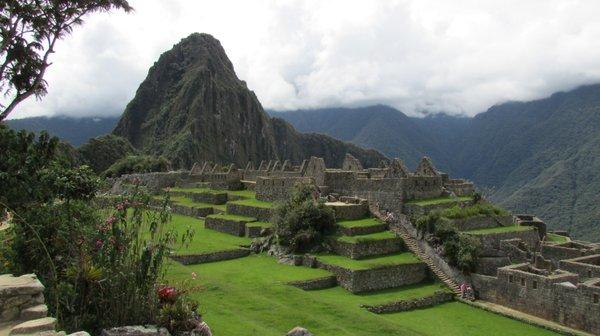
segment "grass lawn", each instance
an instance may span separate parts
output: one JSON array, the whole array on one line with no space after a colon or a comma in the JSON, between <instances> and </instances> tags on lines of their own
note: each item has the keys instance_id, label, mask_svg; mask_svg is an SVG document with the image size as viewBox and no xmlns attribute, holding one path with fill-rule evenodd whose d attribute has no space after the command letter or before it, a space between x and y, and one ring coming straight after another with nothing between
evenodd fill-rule
<instances>
[{"instance_id":1,"label":"grass lawn","mask_svg":"<svg viewBox=\"0 0 600 336\"><path fill-rule=\"evenodd\" d=\"M215 336L281 336L297 325L307 328L316 335L357 336L443 335L454 336L494 336L521 335L542 336L555 334L544 330L459 303L451 303L427 309L420 309L411 312L377 315L360 308L360 304L379 303L426 294L436 289L437 284L424 284L422 288L415 286L379 292L369 295L354 295L339 287L314 291L305 291L285 284L291 281L311 279L330 275L324 270L278 264L274 258L264 255L254 255L244 258L198 265L185 266L174 263L168 274L174 280L187 281L192 285L201 285L203 289L193 294L199 301L203 317L211 327ZM196 280L191 279L191 271L199 275Z\"/></svg>"},{"instance_id":2,"label":"grass lawn","mask_svg":"<svg viewBox=\"0 0 600 336\"><path fill-rule=\"evenodd\" d=\"M530 226L524 226L513 225L509 226L481 229L466 231L463 232L476 235L481 235L497 233L514 232L526 231L533 230L534 228Z\"/></svg>"},{"instance_id":3,"label":"grass lawn","mask_svg":"<svg viewBox=\"0 0 600 336\"><path fill-rule=\"evenodd\" d=\"M354 236L341 236L337 238L338 241L351 243L354 244L365 241L383 240L385 239L398 238L395 234L389 231L380 232L371 234Z\"/></svg>"},{"instance_id":4,"label":"grass lawn","mask_svg":"<svg viewBox=\"0 0 600 336\"><path fill-rule=\"evenodd\" d=\"M208 215L207 218L219 218L227 220L238 221L243 221L254 222L258 219L251 217L228 214L214 214L212 215Z\"/></svg>"},{"instance_id":5,"label":"grass lawn","mask_svg":"<svg viewBox=\"0 0 600 336\"><path fill-rule=\"evenodd\" d=\"M227 194L245 198L255 198L255 192L251 190L220 190L205 188L171 188L171 191L179 192L198 193L227 193Z\"/></svg>"},{"instance_id":6,"label":"grass lawn","mask_svg":"<svg viewBox=\"0 0 600 336\"><path fill-rule=\"evenodd\" d=\"M334 265L353 270L362 270L376 268L389 265L409 264L420 263L420 259L410 252L400 252L398 253L358 260L354 260L340 255L324 254L317 255L318 259L327 264Z\"/></svg>"},{"instance_id":7,"label":"grass lawn","mask_svg":"<svg viewBox=\"0 0 600 336\"><path fill-rule=\"evenodd\" d=\"M546 236L546 240L550 242L562 243L570 241L569 240L567 237L551 233L548 233Z\"/></svg>"},{"instance_id":8,"label":"grass lawn","mask_svg":"<svg viewBox=\"0 0 600 336\"><path fill-rule=\"evenodd\" d=\"M267 228L272 227L272 223L268 222L258 221L254 222L248 223L245 225L248 227L256 227Z\"/></svg>"},{"instance_id":9,"label":"grass lawn","mask_svg":"<svg viewBox=\"0 0 600 336\"><path fill-rule=\"evenodd\" d=\"M255 199L245 199L241 200L233 201L227 203L243 205L262 208L273 208L274 204L271 202L263 201Z\"/></svg>"},{"instance_id":10,"label":"grass lawn","mask_svg":"<svg viewBox=\"0 0 600 336\"><path fill-rule=\"evenodd\" d=\"M378 225L383 224L381 223L383 222L376 218L367 218L363 219L355 220L341 221L336 224L346 228L362 227L366 227Z\"/></svg>"},{"instance_id":11,"label":"grass lawn","mask_svg":"<svg viewBox=\"0 0 600 336\"><path fill-rule=\"evenodd\" d=\"M199 202L195 202L188 198L183 196L171 196L170 198L172 202L185 206L196 208L212 208L210 207L223 211L227 210L226 209L226 205L224 204L218 205L206 203ZM164 196L154 196L155 199L164 199Z\"/></svg>"},{"instance_id":12,"label":"grass lawn","mask_svg":"<svg viewBox=\"0 0 600 336\"><path fill-rule=\"evenodd\" d=\"M244 237L239 237L204 228L204 220L173 214L171 224L170 224L181 236L189 226L195 231L192 242L187 246L185 246L177 250L176 253L181 254L199 254L220 251L230 250L238 248L242 245L250 245L251 239Z\"/></svg>"},{"instance_id":13,"label":"grass lawn","mask_svg":"<svg viewBox=\"0 0 600 336\"><path fill-rule=\"evenodd\" d=\"M433 205L440 204L456 202L461 201L470 201L473 199L471 196L467 196L455 197L445 196L447 197L442 197L429 199L413 200L407 202L407 204L413 204L421 206Z\"/></svg>"}]
</instances>

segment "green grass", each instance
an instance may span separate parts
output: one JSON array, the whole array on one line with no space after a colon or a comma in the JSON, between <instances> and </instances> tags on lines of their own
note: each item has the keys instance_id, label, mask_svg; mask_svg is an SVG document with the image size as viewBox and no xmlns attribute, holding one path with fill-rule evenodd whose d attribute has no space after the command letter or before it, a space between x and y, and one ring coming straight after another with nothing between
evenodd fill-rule
<instances>
[{"instance_id":1,"label":"green grass","mask_svg":"<svg viewBox=\"0 0 600 336\"><path fill-rule=\"evenodd\" d=\"M219 205L212 204L199 202L195 202L188 198L184 196L171 196L170 198L172 202L181 205L196 208L214 208L219 210L224 211L226 210L226 206L225 204ZM164 199L164 196L154 196L155 199L160 199L160 200Z\"/></svg>"},{"instance_id":2,"label":"green grass","mask_svg":"<svg viewBox=\"0 0 600 336\"><path fill-rule=\"evenodd\" d=\"M243 245L245 246L250 245L251 239L244 237L239 237L204 228L204 220L185 216L174 214L171 221L170 226L181 235L191 226L195 233L190 244L177 249L176 254L198 254L236 249Z\"/></svg>"},{"instance_id":3,"label":"green grass","mask_svg":"<svg viewBox=\"0 0 600 336\"><path fill-rule=\"evenodd\" d=\"M421 261L413 254L409 252L401 252L393 254L357 260L354 260L340 255L324 254L317 255L318 259L327 264L334 265L353 270L363 270L376 268L391 265L409 264L420 263Z\"/></svg>"},{"instance_id":4,"label":"green grass","mask_svg":"<svg viewBox=\"0 0 600 336\"><path fill-rule=\"evenodd\" d=\"M244 199L242 200L238 200L229 202L229 203L249 206L263 208L273 208L274 206L273 202L268 202L255 199Z\"/></svg>"},{"instance_id":5,"label":"green grass","mask_svg":"<svg viewBox=\"0 0 600 336\"><path fill-rule=\"evenodd\" d=\"M255 222L247 223L246 226L249 227L256 227L267 228L272 226L272 223L268 222L257 221Z\"/></svg>"},{"instance_id":6,"label":"green grass","mask_svg":"<svg viewBox=\"0 0 600 336\"><path fill-rule=\"evenodd\" d=\"M546 240L550 242L562 243L570 241L569 240L567 237L551 233L548 233L546 236Z\"/></svg>"},{"instance_id":7,"label":"green grass","mask_svg":"<svg viewBox=\"0 0 600 336\"><path fill-rule=\"evenodd\" d=\"M396 238L396 235L389 231L380 232L371 234L354 236L341 236L337 238L338 241L350 243L354 244L366 241L382 240L387 239Z\"/></svg>"},{"instance_id":8,"label":"green grass","mask_svg":"<svg viewBox=\"0 0 600 336\"><path fill-rule=\"evenodd\" d=\"M467 231L464 231L465 233L477 235L481 235L497 233L513 232L517 232L533 230L534 228L530 226L523 226L514 225L510 226L498 227L491 228L479 229Z\"/></svg>"},{"instance_id":9,"label":"green grass","mask_svg":"<svg viewBox=\"0 0 600 336\"><path fill-rule=\"evenodd\" d=\"M452 219L459 219L472 217L477 216L505 216L510 214L507 211L492 204L477 204L472 206L462 207L457 205L443 210L441 214L444 217Z\"/></svg>"},{"instance_id":10,"label":"green grass","mask_svg":"<svg viewBox=\"0 0 600 336\"><path fill-rule=\"evenodd\" d=\"M383 224L381 223L383 222L376 218L366 218L364 219L343 221L341 221L337 223L339 225L346 228L365 227L373 226Z\"/></svg>"},{"instance_id":11,"label":"green grass","mask_svg":"<svg viewBox=\"0 0 600 336\"><path fill-rule=\"evenodd\" d=\"M228 214L215 214L207 216L207 218L218 218L228 220L237 221L241 221L256 222L257 219L252 217Z\"/></svg>"},{"instance_id":12,"label":"green grass","mask_svg":"<svg viewBox=\"0 0 600 336\"><path fill-rule=\"evenodd\" d=\"M216 190L211 189L207 188L171 188L170 191L175 192L195 193L202 194L206 193L213 194L219 194L226 193L226 191Z\"/></svg>"},{"instance_id":13,"label":"green grass","mask_svg":"<svg viewBox=\"0 0 600 336\"><path fill-rule=\"evenodd\" d=\"M434 205L441 204L456 202L461 201L471 201L473 198L470 196L453 197L447 196L445 197L434 198L428 199L412 200L407 202L407 204L414 204L420 206Z\"/></svg>"},{"instance_id":14,"label":"green grass","mask_svg":"<svg viewBox=\"0 0 600 336\"><path fill-rule=\"evenodd\" d=\"M215 194L222 193L227 193L227 194L245 198L255 198L255 192L252 190L223 190L204 188L171 188L171 191L177 192L200 193L211 193Z\"/></svg>"},{"instance_id":15,"label":"green grass","mask_svg":"<svg viewBox=\"0 0 600 336\"><path fill-rule=\"evenodd\" d=\"M426 336L430 335L465 336L498 336L517 335L540 336L557 335L551 332L459 303L449 303L431 308L402 313L377 315L360 308L360 304L375 304L427 295L439 288L439 284L427 284L410 286L363 295L354 295L339 287L313 291L305 291L285 284L291 281L311 279L330 275L325 270L279 264L274 258L264 255L253 255L245 258L197 265L184 266L174 263L167 276L176 281L186 281L192 286L199 285L203 288L192 295L199 301L203 318L211 327L215 336L242 335L281 336L297 325L303 326L316 335L357 336ZM192 271L199 275L195 280L190 277Z\"/></svg>"}]
</instances>

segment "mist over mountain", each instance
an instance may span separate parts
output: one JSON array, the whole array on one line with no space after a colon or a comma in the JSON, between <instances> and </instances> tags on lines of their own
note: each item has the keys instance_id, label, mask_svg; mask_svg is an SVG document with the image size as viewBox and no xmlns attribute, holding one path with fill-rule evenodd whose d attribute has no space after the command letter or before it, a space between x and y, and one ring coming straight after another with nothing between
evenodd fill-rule
<instances>
[{"instance_id":1,"label":"mist over mountain","mask_svg":"<svg viewBox=\"0 0 600 336\"><path fill-rule=\"evenodd\" d=\"M516 212L531 212L545 219L552 228L570 229L576 237L600 240L600 210L597 206L600 190L600 85L590 85L567 92L556 93L547 98L529 102L511 102L494 106L473 118L456 117L441 114L420 118L409 117L395 109L380 105L361 108L340 108L276 112L270 113L287 120L302 131L320 132L364 146L377 149L392 157L398 156L413 168L421 155L429 155L440 169L453 175L471 179L495 201Z\"/></svg>"}]
</instances>

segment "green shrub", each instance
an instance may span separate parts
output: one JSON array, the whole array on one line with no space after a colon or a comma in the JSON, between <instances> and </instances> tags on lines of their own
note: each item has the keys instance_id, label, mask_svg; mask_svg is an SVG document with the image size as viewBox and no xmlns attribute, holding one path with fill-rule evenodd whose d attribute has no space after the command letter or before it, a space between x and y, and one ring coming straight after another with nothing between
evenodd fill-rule
<instances>
[{"instance_id":1,"label":"green shrub","mask_svg":"<svg viewBox=\"0 0 600 336\"><path fill-rule=\"evenodd\" d=\"M117 161L129 155L134 155L136 151L127 139L115 135L110 134L91 139L86 143L79 147L78 151L81 155L90 165L95 172L99 174L107 169Z\"/></svg>"},{"instance_id":2,"label":"green shrub","mask_svg":"<svg viewBox=\"0 0 600 336\"><path fill-rule=\"evenodd\" d=\"M103 174L105 177L117 177L126 174L156 172L162 172L169 171L171 166L170 162L164 157L156 157L144 155L135 156L131 155L123 158L117 161L108 168Z\"/></svg>"},{"instance_id":3,"label":"green shrub","mask_svg":"<svg viewBox=\"0 0 600 336\"><path fill-rule=\"evenodd\" d=\"M437 210L433 211L426 215L422 216L416 220L415 225L417 229L422 235L427 234L432 234L441 244L445 255L449 263L454 266L465 272L474 270L476 266L480 248L478 240L470 235L460 233L454 225L451 220L445 217L449 209L441 211ZM450 208L451 213L461 212L463 208ZM486 205L481 205L482 209ZM474 206L479 207L480 205Z\"/></svg>"},{"instance_id":4,"label":"green shrub","mask_svg":"<svg viewBox=\"0 0 600 336\"><path fill-rule=\"evenodd\" d=\"M440 215L447 218L454 219L458 219L467 218L475 216L501 216L508 215L507 211L501 208L489 203L478 203L472 206L462 207L457 205L443 210Z\"/></svg>"},{"instance_id":5,"label":"green shrub","mask_svg":"<svg viewBox=\"0 0 600 336\"><path fill-rule=\"evenodd\" d=\"M314 187L304 184L300 184L296 186L292 195L287 201L276 206L275 211L273 230L278 244L284 247L290 252L306 252L318 248L322 245L325 236L333 233L335 229L335 218L333 210L325 206L324 202L313 197Z\"/></svg>"}]
</instances>

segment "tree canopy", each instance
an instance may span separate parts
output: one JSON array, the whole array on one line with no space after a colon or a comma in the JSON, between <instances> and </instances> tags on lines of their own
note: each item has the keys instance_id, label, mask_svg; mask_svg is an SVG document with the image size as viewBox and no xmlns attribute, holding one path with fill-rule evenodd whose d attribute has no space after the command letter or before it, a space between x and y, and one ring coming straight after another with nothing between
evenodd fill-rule
<instances>
[{"instance_id":1,"label":"tree canopy","mask_svg":"<svg viewBox=\"0 0 600 336\"><path fill-rule=\"evenodd\" d=\"M89 13L114 9L122 9L129 13L132 9L127 0L5 0L0 3L0 91L6 101L0 101L0 121L4 120L14 109L18 104L33 95L39 98L47 94L47 84L44 78L45 72L51 64L49 59L54 50L56 42L72 32L74 27L83 23L83 17Z\"/></svg>"}]
</instances>

